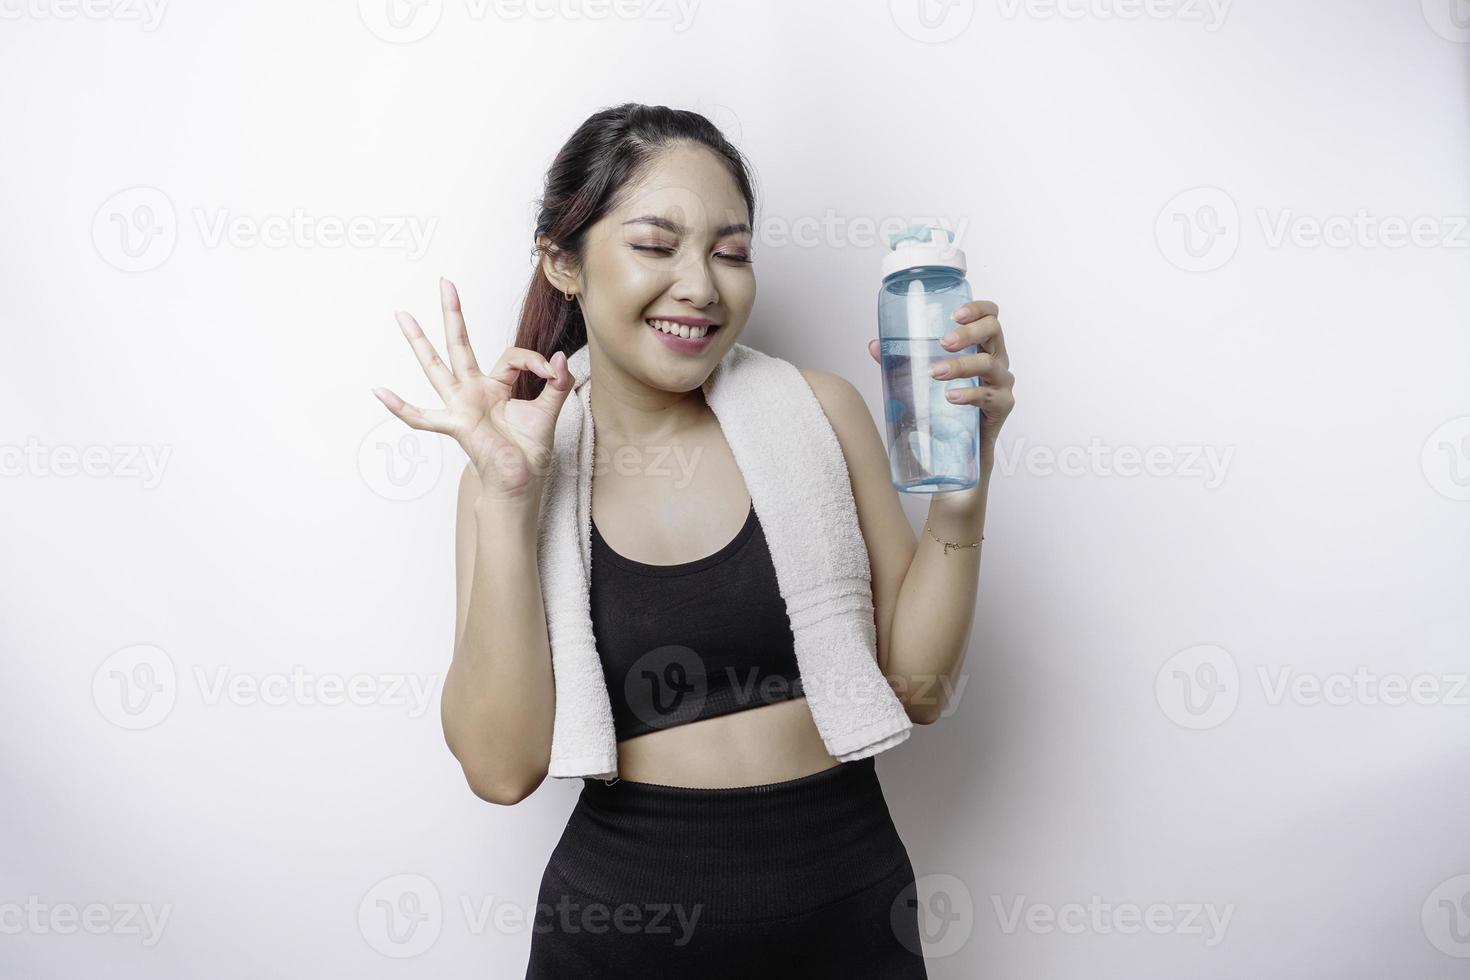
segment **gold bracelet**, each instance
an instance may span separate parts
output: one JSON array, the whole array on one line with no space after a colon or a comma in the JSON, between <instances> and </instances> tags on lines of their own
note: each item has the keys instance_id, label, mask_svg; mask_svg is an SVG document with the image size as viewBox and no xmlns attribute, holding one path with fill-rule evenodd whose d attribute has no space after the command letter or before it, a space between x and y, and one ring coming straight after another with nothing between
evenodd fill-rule
<instances>
[{"instance_id":1,"label":"gold bracelet","mask_svg":"<svg viewBox=\"0 0 1470 980\"><path fill-rule=\"evenodd\" d=\"M938 538L926 520L925 529L935 541L944 545L944 554L947 556L951 549L974 548L978 548L980 542L984 540L984 536L982 532L979 541L969 544L965 544L948 542Z\"/></svg>"}]
</instances>

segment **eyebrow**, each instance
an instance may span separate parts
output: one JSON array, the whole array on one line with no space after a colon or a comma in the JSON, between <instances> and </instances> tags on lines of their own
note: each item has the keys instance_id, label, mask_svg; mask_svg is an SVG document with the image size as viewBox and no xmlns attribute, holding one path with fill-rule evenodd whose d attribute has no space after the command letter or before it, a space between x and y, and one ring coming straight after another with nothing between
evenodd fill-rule
<instances>
[{"instance_id":1,"label":"eyebrow","mask_svg":"<svg viewBox=\"0 0 1470 980\"><path fill-rule=\"evenodd\" d=\"M656 215L643 215L624 222L623 225L636 224L649 224L676 234L682 234L685 230L683 226L676 222ZM716 232L716 237L723 237L727 235L741 233L750 234L752 230L749 224L742 222L723 225Z\"/></svg>"}]
</instances>

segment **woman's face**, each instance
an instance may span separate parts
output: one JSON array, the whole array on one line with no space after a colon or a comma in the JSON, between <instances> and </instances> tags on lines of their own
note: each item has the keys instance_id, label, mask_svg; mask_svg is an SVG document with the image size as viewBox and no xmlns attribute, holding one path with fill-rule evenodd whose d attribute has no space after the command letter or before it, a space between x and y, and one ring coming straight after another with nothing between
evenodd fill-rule
<instances>
[{"instance_id":1,"label":"woman's face","mask_svg":"<svg viewBox=\"0 0 1470 980\"><path fill-rule=\"evenodd\" d=\"M742 333L756 296L749 211L737 184L715 154L700 145L679 144L659 154L643 179L628 187L619 206L591 227L584 238L582 262L561 288L574 288L585 318L594 360L644 384L667 391L687 392L700 386ZM702 340L693 328L668 332L648 323L665 317L712 323Z\"/></svg>"}]
</instances>

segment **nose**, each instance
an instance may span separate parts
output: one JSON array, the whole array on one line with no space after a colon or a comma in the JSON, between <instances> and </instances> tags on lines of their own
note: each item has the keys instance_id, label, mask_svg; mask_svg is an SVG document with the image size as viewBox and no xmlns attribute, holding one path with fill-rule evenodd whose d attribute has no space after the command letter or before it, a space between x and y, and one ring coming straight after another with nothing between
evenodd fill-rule
<instances>
[{"instance_id":1,"label":"nose","mask_svg":"<svg viewBox=\"0 0 1470 980\"><path fill-rule=\"evenodd\" d=\"M696 259L685 263L680 267L671 294L674 298L687 302L697 308L702 308L718 301L718 295L707 259Z\"/></svg>"}]
</instances>

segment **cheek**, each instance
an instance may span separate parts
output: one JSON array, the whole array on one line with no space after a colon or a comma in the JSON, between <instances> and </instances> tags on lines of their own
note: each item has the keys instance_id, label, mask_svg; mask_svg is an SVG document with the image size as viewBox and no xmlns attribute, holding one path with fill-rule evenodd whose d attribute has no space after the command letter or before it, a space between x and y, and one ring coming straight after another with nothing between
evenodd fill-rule
<instances>
[{"instance_id":1,"label":"cheek","mask_svg":"<svg viewBox=\"0 0 1470 980\"><path fill-rule=\"evenodd\" d=\"M625 263L621 270L613 288L624 304L636 312L650 305L669 288L670 280L666 275L635 262Z\"/></svg>"},{"instance_id":2,"label":"cheek","mask_svg":"<svg viewBox=\"0 0 1470 980\"><path fill-rule=\"evenodd\" d=\"M756 282L753 270L733 269L716 276L715 281L722 303L728 307L748 307L754 300L756 292Z\"/></svg>"},{"instance_id":3,"label":"cheek","mask_svg":"<svg viewBox=\"0 0 1470 980\"><path fill-rule=\"evenodd\" d=\"M602 255L596 264L588 263L589 279L600 287L594 295L593 302L598 310L611 319L640 319L642 312L652 306L668 287L669 283L666 275L637 260L630 249L627 255L619 255L616 251Z\"/></svg>"}]
</instances>

